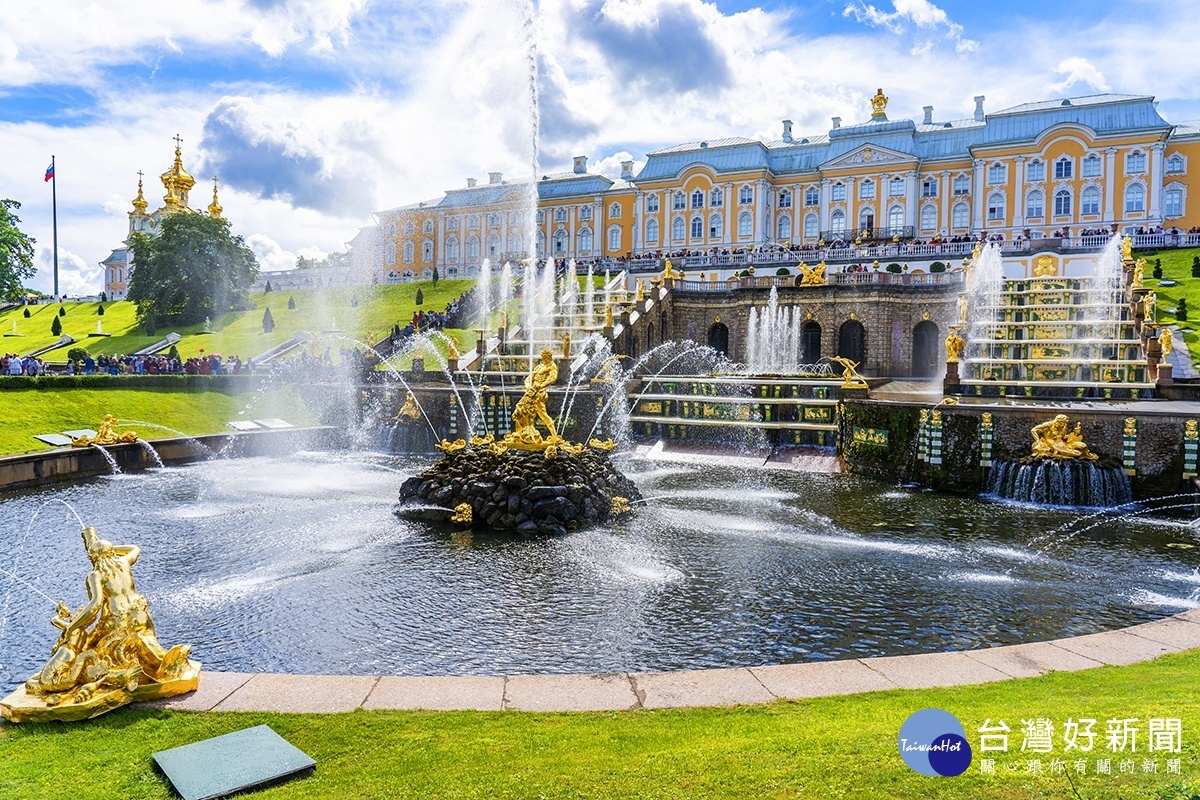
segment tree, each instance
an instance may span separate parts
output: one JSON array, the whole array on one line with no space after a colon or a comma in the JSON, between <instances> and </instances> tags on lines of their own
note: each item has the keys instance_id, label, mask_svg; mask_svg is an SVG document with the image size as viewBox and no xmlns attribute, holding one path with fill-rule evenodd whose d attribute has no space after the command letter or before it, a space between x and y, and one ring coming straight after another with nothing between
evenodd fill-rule
<instances>
[{"instance_id":1,"label":"tree","mask_svg":"<svg viewBox=\"0 0 1200 800\"><path fill-rule=\"evenodd\" d=\"M1200 256L1194 256L1192 265L1191 270L1192 277L1200 277Z\"/></svg>"},{"instance_id":2,"label":"tree","mask_svg":"<svg viewBox=\"0 0 1200 800\"><path fill-rule=\"evenodd\" d=\"M74 347L69 349L67 354L68 360L75 362L83 362L89 355L88 351L84 348L80 347Z\"/></svg>"},{"instance_id":3,"label":"tree","mask_svg":"<svg viewBox=\"0 0 1200 800\"><path fill-rule=\"evenodd\" d=\"M61 335L62 331L62 324L60 319L57 315L53 317L51 325L51 332L53 336L57 337Z\"/></svg>"},{"instance_id":4,"label":"tree","mask_svg":"<svg viewBox=\"0 0 1200 800\"><path fill-rule=\"evenodd\" d=\"M264 333L269 333L273 331L275 325L270 308L269 307L265 309L262 321L262 325Z\"/></svg>"},{"instance_id":5,"label":"tree","mask_svg":"<svg viewBox=\"0 0 1200 800\"><path fill-rule=\"evenodd\" d=\"M17 301L23 293L22 283L36 272L33 262L35 240L19 230L17 225L20 221L14 211L22 206L19 202L9 199L0 199L0 301Z\"/></svg>"},{"instance_id":6,"label":"tree","mask_svg":"<svg viewBox=\"0 0 1200 800\"><path fill-rule=\"evenodd\" d=\"M102 304L98 304L96 312L97 316L103 316L105 313L105 309Z\"/></svg>"},{"instance_id":7,"label":"tree","mask_svg":"<svg viewBox=\"0 0 1200 800\"><path fill-rule=\"evenodd\" d=\"M415 295L414 301L415 305L419 306L423 304L424 300L422 289L418 288Z\"/></svg>"},{"instance_id":8,"label":"tree","mask_svg":"<svg viewBox=\"0 0 1200 800\"><path fill-rule=\"evenodd\" d=\"M288 304L287 306L289 310L295 310L296 306L294 296L289 296Z\"/></svg>"},{"instance_id":9,"label":"tree","mask_svg":"<svg viewBox=\"0 0 1200 800\"><path fill-rule=\"evenodd\" d=\"M30 309L26 307L23 312L23 316L26 318L30 318L31 314Z\"/></svg>"},{"instance_id":10,"label":"tree","mask_svg":"<svg viewBox=\"0 0 1200 800\"><path fill-rule=\"evenodd\" d=\"M1162 279L1163 273L1162 271L1161 258L1156 258L1154 264L1152 271L1152 277L1155 279Z\"/></svg>"},{"instance_id":11,"label":"tree","mask_svg":"<svg viewBox=\"0 0 1200 800\"><path fill-rule=\"evenodd\" d=\"M264 294L269 293L272 291L272 286L270 281L269 279L266 283L264 290Z\"/></svg>"},{"instance_id":12,"label":"tree","mask_svg":"<svg viewBox=\"0 0 1200 800\"><path fill-rule=\"evenodd\" d=\"M438 267L434 267L432 275L432 282L436 285L439 280L439 272L437 268Z\"/></svg>"},{"instance_id":13,"label":"tree","mask_svg":"<svg viewBox=\"0 0 1200 800\"><path fill-rule=\"evenodd\" d=\"M1175 314L1177 321L1187 321L1188 315L1187 303L1186 298L1180 298L1177 304L1176 313Z\"/></svg>"},{"instance_id":14,"label":"tree","mask_svg":"<svg viewBox=\"0 0 1200 800\"><path fill-rule=\"evenodd\" d=\"M246 293L258 274L258 264L252 251L244 245L242 237L233 235L226 220L203 215L181 212L165 217L157 238L136 231L129 240L134 259L127 297L137 305L137 318L148 330L160 321L167 323L193 324L228 311L247 307Z\"/></svg>"},{"instance_id":15,"label":"tree","mask_svg":"<svg viewBox=\"0 0 1200 800\"><path fill-rule=\"evenodd\" d=\"M61 305L59 307L57 316L61 317L66 315L65 307Z\"/></svg>"},{"instance_id":16,"label":"tree","mask_svg":"<svg viewBox=\"0 0 1200 800\"><path fill-rule=\"evenodd\" d=\"M172 344L167 354L167 359L171 361L179 361L180 359L179 353L176 345Z\"/></svg>"}]
</instances>

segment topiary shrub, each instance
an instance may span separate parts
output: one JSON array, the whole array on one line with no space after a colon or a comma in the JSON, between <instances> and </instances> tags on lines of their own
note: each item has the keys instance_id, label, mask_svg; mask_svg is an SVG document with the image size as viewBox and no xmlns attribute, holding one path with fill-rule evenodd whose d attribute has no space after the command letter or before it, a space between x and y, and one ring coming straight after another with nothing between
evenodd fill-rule
<instances>
[{"instance_id":1,"label":"topiary shrub","mask_svg":"<svg viewBox=\"0 0 1200 800\"><path fill-rule=\"evenodd\" d=\"M789 276L791 273L789 268L785 267L780 267L775 274L778 276Z\"/></svg>"},{"instance_id":2,"label":"topiary shrub","mask_svg":"<svg viewBox=\"0 0 1200 800\"><path fill-rule=\"evenodd\" d=\"M1194 256L1192 265L1191 272L1192 277L1200 278L1200 256Z\"/></svg>"},{"instance_id":3,"label":"topiary shrub","mask_svg":"<svg viewBox=\"0 0 1200 800\"><path fill-rule=\"evenodd\" d=\"M1175 317L1179 321L1186 321L1188 318L1188 311L1186 298L1180 298L1177 304Z\"/></svg>"},{"instance_id":4,"label":"topiary shrub","mask_svg":"<svg viewBox=\"0 0 1200 800\"><path fill-rule=\"evenodd\" d=\"M436 285L439 280L439 271L437 267L434 267L432 275L432 283Z\"/></svg>"},{"instance_id":5,"label":"topiary shrub","mask_svg":"<svg viewBox=\"0 0 1200 800\"><path fill-rule=\"evenodd\" d=\"M57 337L61 335L62 331L62 324L59 316L56 315L53 319L51 326L51 332L53 336Z\"/></svg>"},{"instance_id":6,"label":"topiary shrub","mask_svg":"<svg viewBox=\"0 0 1200 800\"><path fill-rule=\"evenodd\" d=\"M176 361L180 360L179 353L176 345L172 344L167 354L167 358L170 360Z\"/></svg>"},{"instance_id":7,"label":"topiary shrub","mask_svg":"<svg viewBox=\"0 0 1200 800\"><path fill-rule=\"evenodd\" d=\"M58 317L62 317L66 315L65 306L60 305L58 311Z\"/></svg>"},{"instance_id":8,"label":"topiary shrub","mask_svg":"<svg viewBox=\"0 0 1200 800\"><path fill-rule=\"evenodd\" d=\"M898 274L903 272L903 266L899 263L893 262L887 265L886 270L890 273Z\"/></svg>"},{"instance_id":9,"label":"topiary shrub","mask_svg":"<svg viewBox=\"0 0 1200 800\"><path fill-rule=\"evenodd\" d=\"M415 305L419 306L423 304L424 298L422 290L418 288L415 295L414 301Z\"/></svg>"},{"instance_id":10,"label":"topiary shrub","mask_svg":"<svg viewBox=\"0 0 1200 800\"><path fill-rule=\"evenodd\" d=\"M29 309L25 307L23 314L24 318L29 318L31 317L31 313Z\"/></svg>"},{"instance_id":11,"label":"topiary shrub","mask_svg":"<svg viewBox=\"0 0 1200 800\"><path fill-rule=\"evenodd\" d=\"M89 355L88 351L84 348L80 347L73 347L68 350L67 356L68 360L75 362L83 362Z\"/></svg>"},{"instance_id":12,"label":"topiary shrub","mask_svg":"<svg viewBox=\"0 0 1200 800\"><path fill-rule=\"evenodd\" d=\"M103 316L105 313L105 309L102 304L98 304L96 312L97 316Z\"/></svg>"},{"instance_id":13,"label":"topiary shrub","mask_svg":"<svg viewBox=\"0 0 1200 800\"><path fill-rule=\"evenodd\" d=\"M265 309L262 321L262 326L264 333L269 333L273 331L275 325L270 308L269 307Z\"/></svg>"},{"instance_id":14,"label":"topiary shrub","mask_svg":"<svg viewBox=\"0 0 1200 800\"><path fill-rule=\"evenodd\" d=\"M942 273L946 271L946 264L940 261L936 261L931 264L929 269L930 273Z\"/></svg>"},{"instance_id":15,"label":"topiary shrub","mask_svg":"<svg viewBox=\"0 0 1200 800\"><path fill-rule=\"evenodd\" d=\"M270 281L268 280L265 285L264 292L264 294L269 293L272 291L272 286Z\"/></svg>"},{"instance_id":16,"label":"topiary shrub","mask_svg":"<svg viewBox=\"0 0 1200 800\"><path fill-rule=\"evenodd\" d=\"M1154 267L1153 265L1152 274L1152 278L1161 280L1163 276L1162 266L1160 258L1155 258Z\"/></svg>"},{"instance_id":17,"label":"topiary shrub","mask_svg":"<svg viewBox=\"0 0 1200 800\"><path fill-rule=\"evenodd\" d=\"M287 306L289 310L295 310L296 306L294 296L290 296L288 302Z\"/></svg>"}]
</instances>

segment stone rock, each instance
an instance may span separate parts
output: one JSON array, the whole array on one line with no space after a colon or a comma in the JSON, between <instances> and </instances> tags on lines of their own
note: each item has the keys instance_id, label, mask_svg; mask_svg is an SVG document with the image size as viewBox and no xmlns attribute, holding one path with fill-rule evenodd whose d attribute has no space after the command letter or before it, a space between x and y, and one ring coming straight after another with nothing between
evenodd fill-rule
<instances>
[{"instance_id":1,"label":"stone rock","mask_svg":"<svg viewBox=\"0 0 1200 800\"><path fill-rule=\"evenodd\" d=\"M536 502L548 498L565 496L566 492L566 487L562 486L533 486L526 491L525 496L532 501Z\"/></svg>"}]
</instances>

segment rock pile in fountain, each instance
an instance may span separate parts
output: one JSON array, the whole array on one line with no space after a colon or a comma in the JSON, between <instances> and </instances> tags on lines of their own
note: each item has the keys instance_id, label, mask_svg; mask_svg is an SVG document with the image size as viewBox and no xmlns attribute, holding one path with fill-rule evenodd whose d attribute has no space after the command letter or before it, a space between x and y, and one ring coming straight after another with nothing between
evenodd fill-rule
<instances>
[{"instance_id":1,"label":"rock pile in fountain","mask_svg":"<svg viewBox=\"0 0 1200 800\"><path fill-rule=\"evenodd\" d=\"M437 446L445 455L432 467L402 484L396 513L405 518L476 526L522 533L560 534L631 512L630 500L642 499L637 487L612 464L610 454L615 445L609 440L592 439L587 445L570 443L558 435L546 409L547 387L556 383L558 371L550 350L544 350L541 360L525 380L525 392L512 413L513 431L499 441L490 436L441 443ZM536 426L539 420L551 434L544 438Z\"/></svg>"}]
</instances>

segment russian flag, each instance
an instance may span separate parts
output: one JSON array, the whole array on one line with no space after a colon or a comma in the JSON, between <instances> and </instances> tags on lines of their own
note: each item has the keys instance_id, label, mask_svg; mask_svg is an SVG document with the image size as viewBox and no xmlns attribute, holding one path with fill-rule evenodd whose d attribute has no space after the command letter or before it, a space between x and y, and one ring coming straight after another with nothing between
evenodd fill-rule
<instances>
[{"instance_id":1,"label":"russian flag","mask_svg":"<svg viewBox=\"0 0 1200 800\"><path fill-rule=\"evenodd\" d=\"M54 177L54 165L53 160L51 164L47 169L45 173L44 182L51 181Z\"/></svg>"}]
</instances>

